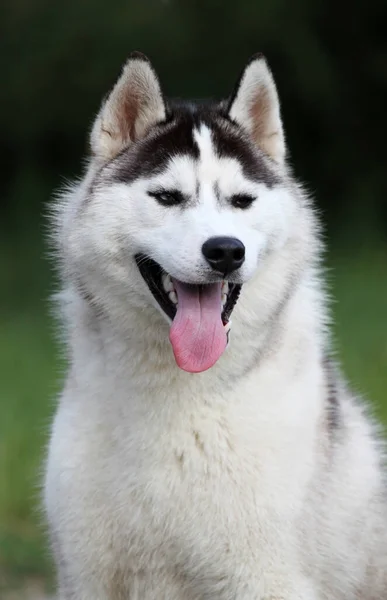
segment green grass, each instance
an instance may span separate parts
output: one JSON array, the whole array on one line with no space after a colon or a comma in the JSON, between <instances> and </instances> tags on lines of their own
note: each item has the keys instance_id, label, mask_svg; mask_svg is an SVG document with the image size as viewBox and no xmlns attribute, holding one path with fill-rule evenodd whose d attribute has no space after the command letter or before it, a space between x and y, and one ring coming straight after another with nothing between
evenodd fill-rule
<instances>
[{"instance_id":1,"label":"green grass","mask_svg":"<svg viewBox=\"0 0 387 600\"><path fill-rule=\"evenodd\" d=\"M11 247L1 248L0 277L2 292L0 299L0 363L1 367L0 388L0 589L12 579L20 582L25 578L46 575L51 571L38 509L40 473L48 432L48 426L54 407L54 399L60 377L58 357L53 340L46 299L51 285L47 269L40 259L41 248L35 244L27 254L25 242L19 249L12 244L12 255L5 251ZM339 252L327 262L334 269L329 272L330 285L334 299L333 310L335 318L335 347L343 362L345 372L356 390L365 394L374 402L377 414L387 422L387 320L386 315L387 293L387 250L359 251L355 256Z\"/></svg>"},{"instance_id":2,"label":"green grass","mask_svg":"<svg viewBox=\"0 0 387 600\"><path fill-rule=\"evenodd\" d=\"M59 362L48 316L48 302L50 281L47 264L41 259L42 249L35 243L28 244L27 240L11 244L4 242L0 248L0 280L1 284L0 307L0 563L0 592L12 580L18 583L25 578L49 573L50 565L40 511L41 468L59 377Z\"/></svg>"},{"instance_id":3,"label":"green grass","mask_svg":"<svg viewBox=\"0 0 387 600\"><path fill-rule=\"evenodd\" d=\"M355 250L353 254L340 253L331 258L328 263L331 268L328 278L332 295L332 307L334 319L334 347L341 361L344 373L349 381L353 390L365 396L372 402L375 414L387 425L387 261L387 247L372 250Z\"/></svg>"}]
</instances>

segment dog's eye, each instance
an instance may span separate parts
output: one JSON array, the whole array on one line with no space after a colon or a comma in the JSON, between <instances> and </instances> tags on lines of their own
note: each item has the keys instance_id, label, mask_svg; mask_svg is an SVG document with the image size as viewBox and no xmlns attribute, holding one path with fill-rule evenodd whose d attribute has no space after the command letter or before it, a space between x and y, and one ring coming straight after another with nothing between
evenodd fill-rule
<instances>
[{"instance_id":1,"label":"dog's eye","mask_svg":"<svg viewBox=\"0 0 387 600\"><path fill-rule=\"evenodd\" d=\"M158 202L164 206L171 206L181 204L184 200L183 194L176 190L167 191L165 190L159 190L161 191L148 192L149 196L153 197Z\"/></svg>"},{"instance_id":2,"label":"dog's eye","mask_svg":"<svg viewBox=\"0 0 387 600\"><path fill-rule=\"evenodd\" d=\"M235 194L237 195L233 195L230 199L231 203L235 208L246 209L250 207L253 202L254 202L255 198L249 195L245 194Z\"/></svg>"}]
</instances>

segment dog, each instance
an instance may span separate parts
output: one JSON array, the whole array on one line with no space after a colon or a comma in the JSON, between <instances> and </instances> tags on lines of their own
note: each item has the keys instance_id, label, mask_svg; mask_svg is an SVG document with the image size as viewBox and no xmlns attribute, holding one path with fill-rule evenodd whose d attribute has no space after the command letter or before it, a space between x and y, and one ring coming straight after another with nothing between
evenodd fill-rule
<instances>
[{"instance_id":1,"label":"dog","mask_svg":"<svg viewBox=\"0 0 387 600\"><path fill-rule=\"evenodd\" d=\"M151 62L140 53L132 53L91 128L89 160L84 177L65 191L53 206L52 231L62 286L58 298L68 359L68 370L51 433L46 466L44 503L57 570L59 600L381 600L387 598L387 505L383 442L361 401L348 389L330 350L328 303L321 263L321 230L313 203L292 174L288 162L277 88L264 56L256 55L247 63L231 96L226 101L197 103L167 101Z\"/></svg>"}]
</instances>

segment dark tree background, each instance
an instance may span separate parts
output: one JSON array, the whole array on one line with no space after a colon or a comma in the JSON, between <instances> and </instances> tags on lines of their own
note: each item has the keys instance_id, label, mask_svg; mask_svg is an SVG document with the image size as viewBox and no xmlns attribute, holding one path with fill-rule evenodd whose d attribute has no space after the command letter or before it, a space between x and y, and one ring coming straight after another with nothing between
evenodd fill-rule
<instances>
[{"instance_id":1,"label":"dark tree background","mask_svg":"<svg viewBox=\"0 0 387 600\"><path fill-rule=\"evenodd\" d=\"M261 50L267 57L278 82L288 140L296 174L305 179L333 230L343 231L348 223L387 232L386 179L387 31L386 0L218 0L145 0L139 1L65 0L3 0L0 10L0 71L1 75L0 148L2 197L1 220L7 231L32 227L31 216L40 214L52 188L60 185L62 178L80 173L80 159L86 148L88 128L102 97L112 84L128 54L136 48L149 55L161 76L167 94L198 97L227 95L244 63L251 54Z\"/></svg>"}]
</instances>

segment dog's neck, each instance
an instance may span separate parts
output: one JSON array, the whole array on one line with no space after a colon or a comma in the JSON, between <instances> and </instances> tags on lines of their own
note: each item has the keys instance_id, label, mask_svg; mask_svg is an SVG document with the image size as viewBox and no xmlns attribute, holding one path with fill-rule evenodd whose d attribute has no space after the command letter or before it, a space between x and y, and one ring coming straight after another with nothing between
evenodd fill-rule
<instances>
[{"instance_id":1,"label":"dog's neck","mask_svg":"<svg viewBox=\"0 0 387 600\"><path fill-rule=\"evenodd\" d=\"M166 400L174 394L186 394L191 390L193 394L204 388L208 395L232 387L242 378L255 377L264 369L284 376L296 373L301 364L315 364L322 359L325 348L324 324L321 320L323 298L312 272L305 275L287 290L276 304L265 306L256 285L246 286L246 301L242 295L233 314L230 345L215 366L202 374L191 374L181 371L176 365L169 339L169 326L164 317L151 307L138 312L129 323L119 323L91 304L75 291L69 293L68 311L70 360L73 379L90 389L95 385L97 394L103 393L104 381L110 390L114 389L128 395L165 396ZM260 313L252 310L262 300L263 309Z\"/></svg>"}]
</instances>

